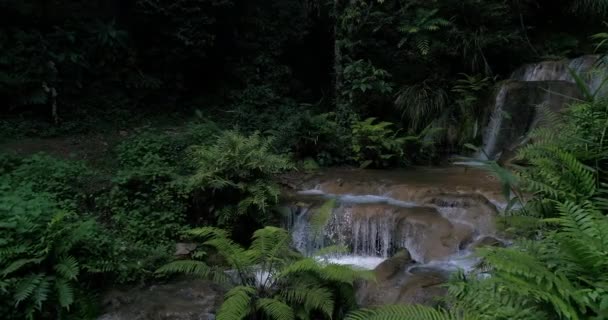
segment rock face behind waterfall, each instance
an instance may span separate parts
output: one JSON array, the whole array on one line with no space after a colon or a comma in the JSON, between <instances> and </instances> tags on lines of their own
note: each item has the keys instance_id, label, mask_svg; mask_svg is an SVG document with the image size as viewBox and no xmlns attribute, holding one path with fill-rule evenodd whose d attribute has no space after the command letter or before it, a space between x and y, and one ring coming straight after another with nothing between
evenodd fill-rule
<instances>
[{"instance_id":1,"label":"rock face behind waterfall","mask_svg":"<svg viewBox=\"0 0 608 320\"><path fill-rule=\"evenodd\" d=\"M582 98L582 93L576 83L574 77L570 74L570 70L579 75L591 92L599 91L599 95L608 95L608 86L602 87L602 82L608 75L608 69L604 66L598 66L598 56L589 55L570 60L546 61L522 66L511 75L511 79L499 84L491 101L491 115L483 134L483 152L479 153L480 158L497 159L502 153L508 153L525 141L527 133L539 123L539 113L536 106L543 105L555 112L559 112L577 99Z\"/></svg>"},{"instance_id":2,"label":"rock face behind waterfall","mask_svg":"<svg viewBox=\"0 0 608 320\"><path fill-rule=\"evenodd\" d=\"M555 112L560 112L566 106L582 96L575 83L563 81L539 81L529 82L509 80L500 84L494 95L494 110L484 133L483 150L483 155L490 159L494 159L506 150L511 150L523 142L526 135L538 120L538 106L543 105Z\"/></svg>"}]
</instances>

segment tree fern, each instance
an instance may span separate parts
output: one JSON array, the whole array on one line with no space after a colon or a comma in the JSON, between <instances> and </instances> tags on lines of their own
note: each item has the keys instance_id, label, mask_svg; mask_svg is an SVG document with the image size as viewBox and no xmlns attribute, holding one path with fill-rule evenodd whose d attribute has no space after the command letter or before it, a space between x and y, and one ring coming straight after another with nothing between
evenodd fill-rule
<instances>
[{"instance_id":1,"label":"tree fern","mask_svg":"<svg viewBox=\"0 0 608 320\"><path fill-rule=\"evenodd\" d=\"M280 293L284 300L295 306L303 306L306 314L309 314L314 311L317 310L321 311L327 318L331 318L334 308L333 293L327 288L325 288L318 283L315 287L314 283L303 283L295 283L291 286L287 286L286 288L282 289Z\"/></svg>"},{"instance_id":2,"label":"tree fern","mask_svg":"<svg viewBox=\"0 0 608 320\"><path fill-rule=\"evenodd\" d=\"M250 287L241 286L237 286L226 293L223 303L218 311L217 316L217 320L238 320L245 319L252 311L253 306L251 302L252 302L254 294L256 293L254 289Z\"/></svg>"},{"instance_id":3,"label":"tree fern","mask_svg":"<svg viewBox=\"0 0 608 320\"><path fill-rule=\"evenodd\" d=\"M275 299L266 298L262 298L257 301L256 305L257 309L266 315L271 319L278 320L291 320L295 319L294 313L291 307L279 300Z\"/></svg>"},{"instance_id":4,"label":"tree fern","mask_svg":"<svg viewBox=\"0 0 608 320\"><path fill-rule=\"evenodd\" d=\"M335 304L354 300L353 284L360 279L370 279L373 273L355 270L347 266L321 263L311 258L305 258L291 248L291 237L286 230L274 227L266 227L255 232L250 246L246 250L228 238L228 233L220 229L209 227L202 227L184 233L202 240L200 251L210 246L223 258L227 265L208 266L204 261L192 260L177 260L166 265L157 270L158 273L180 273L203 276L209 278L223 270L235 274L238 282L236 287L228 292L218 314L218 319L242 319L248 315L262 314L271 319L295 319L296 315L301 319L303 315L322 314L328 319L332 318L338 309ZM348 310L353 305L347 302L343 309ZM346 286L351 290L343 290Z\"/></svg>"}]
</instances>

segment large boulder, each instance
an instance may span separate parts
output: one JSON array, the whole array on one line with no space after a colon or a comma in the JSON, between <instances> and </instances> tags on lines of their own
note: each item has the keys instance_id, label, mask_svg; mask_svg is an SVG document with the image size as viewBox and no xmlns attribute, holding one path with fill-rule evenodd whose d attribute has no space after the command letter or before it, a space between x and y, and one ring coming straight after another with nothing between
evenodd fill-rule
<instances>
[{"instance_id":1,"label":"large boulder","mask_svg":"<svg viewBox=\"0 0 608 320\"><path fill-rule=\"evenodd\" d=\"M188 279L167 284L153 285L148 287L125 290L114 290L107 293L104 297L104 313L98 320L207 320L215 319L215 313L222 301L223 291L219 286L209 281Z\"/></svg>"},{"instance_id":2,"label":"large boulder","mask_svg":"<svg viewBox=\"0 0 608 320\"><path fill-rule=\"evenodd\" d=\"M409 252L407 249L401 249L392 257L384 261L374 269L376 281L380 282L389 280L405 270L407 266L416 262L413 261Z\"/></svg>"},{"instance_id":3,"label":"large boulder","mask_svg":"<svg viewBox=\"0 0 608 320\"><path fill-rule=\"evenodd\" d=\"M433 306L437 304L438 298L443 296L447 293L447 289L443 285L448 279L445 273L436 271L428 270L428 271L410 274L401 285L398 298L394 303L399 304L420 304Z\"/></svg>"},{"instance_id":4,"label":"large boulder","mask_svg":"<svg viewBox=\"0 0 608 320\"><path fill-rule=\"evenodd\" d=\"M357 292L357 300L360 305L368 307L390 304L401 304L405 303L410 304L417 303L431 305L435 303L435 298L445 294L445 289L439 285L444 283L447 279L443 273L438 272L431 270L426 270L413 273L407 271L414 263L408 251L402 248L397 254L383 262L374 269L374 273L376 277L375 281L366 281L359 286Z\"/></svg>"}]
</instances>

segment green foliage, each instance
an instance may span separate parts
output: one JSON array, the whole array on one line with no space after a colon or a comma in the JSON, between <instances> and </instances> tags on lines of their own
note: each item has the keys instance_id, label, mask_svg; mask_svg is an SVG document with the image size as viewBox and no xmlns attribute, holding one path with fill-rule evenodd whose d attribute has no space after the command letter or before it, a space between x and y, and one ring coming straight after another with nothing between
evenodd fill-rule
<instances>
[{"instance_id":1,"label":"green foliage","mask_svg":"<svg viewBox=\"0 0 608 320\"><path fill-rule=\"evenodd\" d=\"M190 146L210 143L213 139L220 131L216 123L205 121L200 123L191 123L182 128L176 129L167 129L161 133L150 130L143 131L129 138L117 146L115 151L117 160L121 166L131 168L136 168L140 166L145 162L150 162L149 158L154 157L170 166L184 166L184 161L185 154Z\"/></svg>"},{"instance_id":2,"label":"green foliage","mask_svg":"<svg viewBox=\"0 0 608 320\"><path fill-rule=\"evenodd\" d=\"M10 319L37 319L42 318L63 319L71 313L75 314L86 309L84 296L88 293L85 288L87 279L90 275L92 266L100 260L94 251L94 239L97 228L94 221L81 219L75 214L60 208L49 193L36 192L28 186L12 188L3 176L0 181L0 227L1 231L0 242L0 295L3 302L0 306L2 313Z\"/></svg>"},{"instance_id":3,"label":"green foliage","mask_svg":"<svg viewBox=\"0 0 608 320\"><path fill-rule=\"evenodd\" d=\"M605 274L608 267L608 256L605 249L607 244L605 235L608 224L605 214L605 203L604 192L600 187L604 178L605 158L603 138L608 118L604 111L605 102L597 101L580 103L572 107L567 117L552 127L536 131L533 142L521 150L520 157L529 165L518 170L521 186L528 192L528 196L517 195L521 201L527 200L521 213L535 218L523 217L523 222L530 224L530 218L536 227L533 232L527 231L520 235L531 235L534 240L519 240L514 246L506 248L487 248L477 251L483 261L478 273L491 275L487 277L459 274L451 284L450 291L454 307L477 314L483 319L605 319L608 315L608 288Z\"/></svg>"},{"instance_id":4,"label":"green foliage","mask_svg":"<svg viewBox=\"0 0 608 320\"><path fill-rule=\"evenodd\" d=\"M401 88L395 101L395 105L401 112L402 118L410 125L413 130L418 130L429 125L431 121L447 108L448 100L447 92L443 89L430 84L426 82L413 85L407 85Z\"/></svg>"},{"instance_id":5,"label":"green foliage","mask_svg":"<svg viewBox=\"0 0 608 320\"><path fill-rule=\"evenodd\" d=\"M187 185L201 198L216 204L215 217L220 226L234 226L248 219L255 224L264 223L270 219L271 207L278 202L279 188L272 180L272 175L293 167L286 157L272 153L271 140L262 137L256 133L248 137L243 136L233 131L226 131L217 140L213 145L195 147L191 155L195 168L195 172L188 180Z\"/></svg>"},{"instance_id":6,"label":"green foliage","mask_svg":"<svg viewBox=\"0 0 608 320\"><path fill-rule=\"evenodd\" d=\"M345 94L351 101L355 101L356 96L376 94L390 94L392 91L392 84L387 80L390 78L390 74L385 70L374 67L370 61L358 60L350 63L344 68L344 86Z\"/></svg>"},{"instance_id":7,"label":"green foliage","mask_svg":"<svg viewBox=\"0 0 608 320\"><path fill-rule=\"evenodd\" d=\"M447 20L436 16L439 10L435 9L429 10L421 8L418 8L410 19L404 21L398 26L397 30L403 34L403 38L398 42L398 47L402 47L406 43L416 48L421 56L425 56L429 54L432 40L431 34L443 28L450 26L450 22Z\"/></svg>"},{"instance_id":8,"label":"green foliage","mask_svg":"<svg viewBox=\"0 0 608 320\"><path fill-rule=\"evenodd\" d=\"M363 167L373 166L376 167L387 167L404 161L406 138L398 136L399 132L390 128L393 124L389 122L381 122L374 124L376 118L369 118L363 121L353 123L352 128L352 144L353 160L358 163Z\"/></svg>"},{"instance_id":9,"label":"green foliage","mask_svg":"<svg viewBox=\"0 0 608 320\"><path fill-rule=\"evenodd\" d=\"M392 129L393 124L389 122L384 122L374 123L376 118L369 118L363 121L355 121L352 125L352 159L362 167L366 167L370 166L380 168L412 163L419 160L428 160L434 158L433 149L437 140L436 136L440 129L429 127L425 129L418 135L411 135L405 136L400 134L399 130ZM419 156L424 154L426 158Z\"/></svg>"},{"instance_id":10,"label":"green foliage","mask_svg":"<svg viewBox=\"0 0 608 320\"><path fill-rule=\"evenodd\" d=\"M85 201L87 196L85 193L88 188L87 184L93 179L92 172L85 166L83 162L62 160L43 154L37 154L30 157L24 158L19 158L15 156L7 155L0 156L0 174L5 174L10 184L15 188L22 185L29 184L34 191L50 193L56 196L63 208L73 208Z\"/></svg>"},{"instance_id":11,"label":"green foliage","mask_svg":"<svg viewBox=\"0 0 608 320\"><path fill-rule=\"evenodd\" d=\"M198 256L202 256L211 249L221 256L226 265L222 266L213 266L199 260L179 260L168 264L158 270L159 273L183 273L218 280L226 280L224 268L235 271L234 287L225 295L225 299L217 314L218 319L245 319L249 316L264 315L271 319L308 319L312 316L328 319L342 316L353 307L352 302L354 292L353 285L356 280L369 278L370 273L353 270L349 267L332 264L321 264L311 258L304 258L290 248L291 238L286 230L273 227L266 227L255 232L248 250L243 248L228 238L226 232L220 229L205 227L187 231L186 235L198 238L203 242Z\"/></svg>"},{"instance_id":12,"label":"green foliage","mask_svg":"<svg viewBox=\"0 0 608 320\"><path fill-rule=\"evenodd\" d=\"M536 319L551 319L559 317L569 319L600 319L606 316L608 299L608 293L604 274L608 261L604 251L605 237L600 235L608 225L606 218L595 207L594 202L588 201L580 205L567 201L557 204L558 218L544 220L553 225L555 229L545 235L540 242L522 242L517 246L510 248L499 248L485 249L480 252L486 266L493 276L484 280L460 278L467 284L457 282L451 290L458 300L467 302L466 307L485 315L486 319L493 319L497 309L506 313L504 319L529 319L531 314L536 314ZM515 318L514 313L527 314L528 318L520 316ZM508 307L498 307L499 302ZM480 295L480 290L485 293Z\"/></svg>"},{"instance_id":13,"label":"green foliage","mask_svg":"<svg viewBox=\"0 0 608 320\"><path fill-rule=\"evenodd\" d=\"M608 1L602 0L573 0L573 7L575 11L581 12L586 14L597 15L601 16L603 14L607 12L608 8Z\"/></svg>"},{"instance_id":14,"label":"green foliage","mask_svg":"<svg viewBox=\"0 0 608 320\"><path fill-rule=\"evenodd\" d=\"M413 305L409 306L405 305L396 305L394 306L388 305L373 309L364 309L355 311L347 315L346 320L390 320L397 319L420 320L472 320L477 318L469 317L458 316L445 311L419 305Z\"/></svg>"},{"instance_id":15,"label":"green foliage","mask_svg":"<svg viewBox=\"0 0 608 320\"><path fill-rule=\"evenodd\" d=\"M350 141L350 134L349 129L342 126L337 123L335 113L326 113L315 115L307 111L305 112L295 112L293 115L282 121L278 121L279 127L274 130L268 131L274 138L273 143L274 149L278 152L292 152L296 159L301 159L311 157L322 166L326 166L338 164L346 162L349 152L348 148Z\"/></svg>"},{"instance_id":16,"label":"green foliage","mask_svg":"<svg viewBox=\"0 0 608 320\"><path fill-rule=\"evenodd\" d=\"M462 74L462 78L456 80L451 92L455 95L455 107L451 108L450 122L454 124L457 128L458 138L448 137L449 140L457 140L460 145L472 142L480 137L481 133L481 127L483 111L482 99L489 91L493 83L493 79L482 75L472 75Z\"/></svg>"}]
</instances>

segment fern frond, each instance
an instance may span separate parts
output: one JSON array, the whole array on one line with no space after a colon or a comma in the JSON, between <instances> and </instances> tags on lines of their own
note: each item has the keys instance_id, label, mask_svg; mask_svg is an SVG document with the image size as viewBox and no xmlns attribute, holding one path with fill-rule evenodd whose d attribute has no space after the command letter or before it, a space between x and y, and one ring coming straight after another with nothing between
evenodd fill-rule
<instances>
[{"instance_id":1,"label":"fern frond","mask_svg":"<svg viewBox=\"0 0 608 320\"><path fill-rule=\"evenodd\" d=\"M282 278L301 273L312 272L318 273L321 269L321 268L318 262L311 258L305 258L290 264L281 270L279 276Z\"/></svg>"},{"instance_id":2,"label":"fern frond","mask_svg":"<svg viewBox=\"0 0 608 320\"><path fill-rule=\"evenodd\" d=\"M19 270L23 267L33 263L38 264L43 260L39 258L35 258L37 259L20 259L13 262L2 271L2 276L6 277L8 275L14 272Z\"/></svg>"},{"instance_id":3,"label":"fern frond","mask_svg":"<svg viewBox=\"0 0 608 320\"><path fill-rule=\"evenodd\" d=\"M15 290L14 297L15 305L17 305L31 297L34 292L43 280L45 276L44 274L32 274L25 277L17 282Z\"/></svg>"},{"instance_id":4,"label":"fern frond","mask_svg":"<svg viewBox=\"0 0 608 320\"><path fill-rule=\"evenodd\" d=\"M32 294L30 298L38 310L41 310L44 302L47 301L50 292L51 282L52 278L47 276L41 279L36 288Z\"/></svg>"},{"instance_id":5,"label":"fern frond","mask_svg":"<svg viewBox=\"0 0 608 320\"><path fill-rule=\"evenodd\" d=\"M217 313L217 320L241 320L247 317L252 311L252 302L255 291L253 288L244 286L237 286L226 293L224 301Z\"/></svg>"},{"instance_id":6,"label":"fern frond","mask_svg":"<svg viewBox=\"0 0 608 320\"><path fill-rule=\"evenodd\" d=\"M346 316L345 320L426 320L451 320L464 319L443 310L420 305L389 305L373 309L365 309L352 312Z\"/></svg>"},{"instance_id":7,"label":"fern frond","mask_svg":"<svg viewBox=\"0 0 608 320\"><path fill-rule=\"evenodd\" d=\"M286 301L293 305L303 305L308 315L312 311L317 310L321 311L326 317L331 318L334 310L334 299L332 294L328 289L318 286L318 288L307 283L296 284L295 287L285 289L281 291L281 294Z\"/></svg>"},{"instance_id":8,"label":"fern frond","mask_svg":"<svg viewBox=\"0 0 608 320\"><path fill-rule=\"evenodd\" d=\"M61 307L69 309L74 301L74 291L72 286L67 280L63 279L59 279L55 282L55 286L59 303Z\"/></svg>"},{"instance_id":9,"label":"fern frond","mask_svg":"<svg viewBox=\"0 0 608 320\"><path fill-rule=\"evenodd\" d=\"M276 320L291 320L295 319L294 313L291 307L277 299L262 298L257 301L256 307L260 310L270 318Z\"/></svg>"},{"instance_id":10,"label":"fern frond","mask_svg":"<svg viewBox=\"0 0 608 320\"><path fill-rule=\"evenodd\" d=\"M181 273L186 274L195 275L199 277L206 278L210 276L212 269L205 263L200 261L190 260L179 260L168 263L156 270L156 273L168 274L175 273Z\"/></svg>"},{"instance_id":11,"label":"fern frond","mask_svg":"<svg viewBox=\"0 0 608 320\"><path fill-rule=\"evenodd\" d=\"M79 273L80 269L79 263L73 256L68 256L60 259L59 263L54 266L55 271L62 277L69 280L73 280L76 279Z\"/></svg>"},{"instance_id":12,"label":"fern frond","mask_svg":"<svg viewBox=\"0 0 608 320\"><path fill-rule=\"evenodd\" d=\"M357 280L372 280L376 278L373 272L368 270L354 270L351 266L345 265L329 264L324 266L320 272L319 271L319 276L325 280L337 282L341 283L352 284Z\"/></svg>"},{"instance_id":13,"label":"fern frond","mask_svg":"<svg viewBox=\"0 0 608 320\"><path fill-rule=\"evenodd\" d=\"M272 261L289 256L291 237L286 230L279 228L269 226L255 231L253 237L253 241L248 251L247 251L255 262Z\"/></svg>"}]
</instances>

